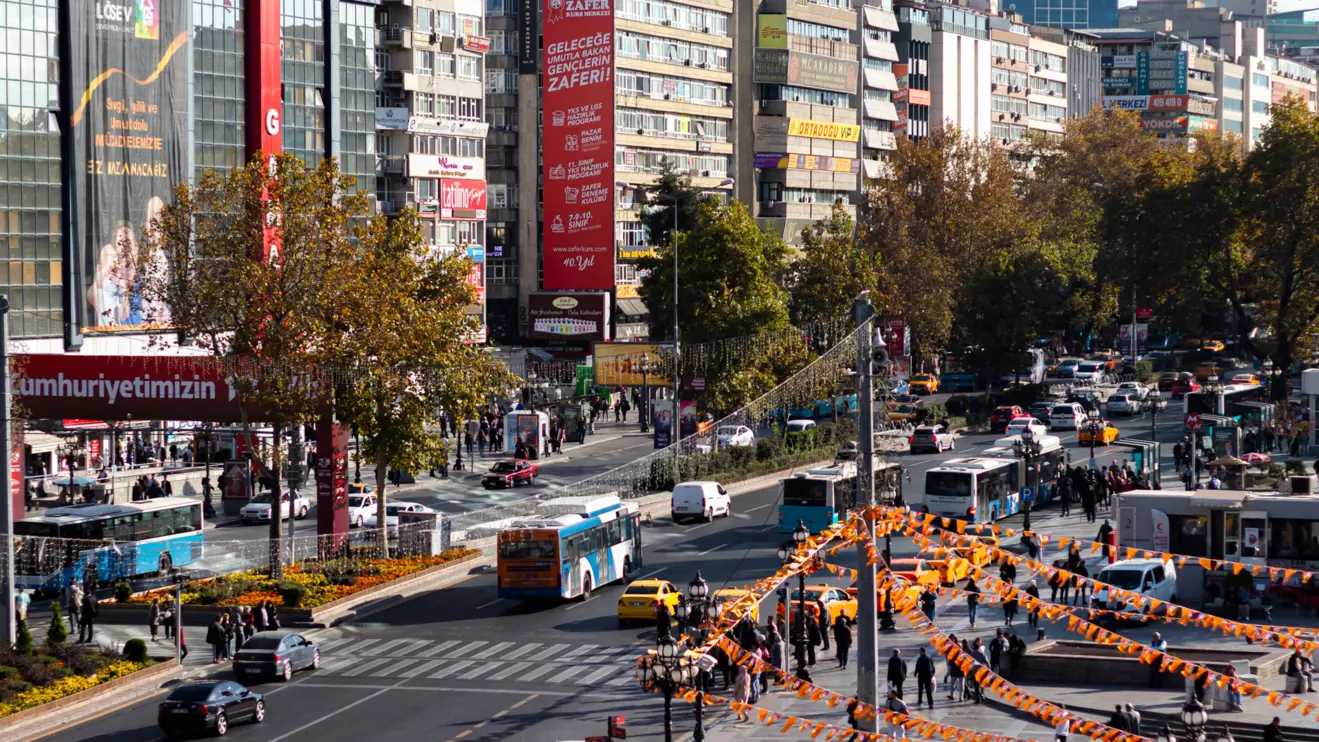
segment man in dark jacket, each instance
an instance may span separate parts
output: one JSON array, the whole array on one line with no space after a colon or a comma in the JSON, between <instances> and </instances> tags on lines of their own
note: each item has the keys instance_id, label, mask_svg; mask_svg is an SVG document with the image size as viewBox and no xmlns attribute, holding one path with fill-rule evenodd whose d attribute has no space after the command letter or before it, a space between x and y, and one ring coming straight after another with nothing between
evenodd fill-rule
<instances>
[{"instance_id":1,"label":"man in dark jacket","mask_svg":"<svg viewBox=\"0 0 1319 742\"><path fill-rule=\"evenodd\" d=\"M808 660L807 664L812 667L816 662L816 647L821 645L822 641L822 632L819 624L814 615L808 613L806 616L806 623L807 639L806 648Z\"/></svg>"},{"instance_id":2,"label":"man in dark jacket","mask_svg":"<svg viewBox=\"0 0 1319 742\"><path fill-rule=\"evenodd\" d=\"M902 659L900 650L895 648L889 660L888 666L887 679L893 692L901 699L903 696L903 686L907 673L907 667L906 662Z\"/></svg>"},{"instance_id":3,"label":"man in dark jacket","mask_svg":"<svg viewBox=\"0 0 1319 742\"><path fill-rule=\"evenodd\" d=\"M928 655L925 647L920 647L918 657L915 664L914 672L917 684L918 695L916 707L920 706L922 698L927 699L929 709L933 709L933 682L936 672L935 664Z\"/></svg>"},{"instance_id":4,"label":"man in dark jacket","mask_svg":"<svg viewBox=\"0 0 1319 742\"><path fill-rule=\"evenodd\" d=\"M91 588L83 594L80 614L79 635L79 643L94 641L94 624L99 614L99 606Z\"/></svg>"},{"instance_id":5,"label":"man in dark jacket","mask_svg":"<svg viewBox=\"0 0 1319 742\"><path fill-rule=\"evenodd\" d=\"M1280 718L1275 716L1269 725L1264 728L1263 739L1264 742L1284 742L1280 724Z\"/></svg>"},{"instance_id":6,"label":"man in dark jacket","mask_svg":"<svg viewBox=\"0 0 1319 742\"><path fill-rule=\"evenodd\" d=\"M1129 717L1123 709L1122 704L1116 704L1114 713L1110 717L1107 724L1110 728L1129 733L1130 729Z\"/></svg>"},{"instance_id":7,"label":"man in dark jacket","mask_svg":"<svg viewBox=\"0 0 1319 742\"><path fill-rule=\"evenodd\" d=\"M227 640L224 629L221 622L218 614L207 628L206 641L212 648L212 652L213 664L219 664L222 660L222 652Z\"/></svg>"}]
</instances>

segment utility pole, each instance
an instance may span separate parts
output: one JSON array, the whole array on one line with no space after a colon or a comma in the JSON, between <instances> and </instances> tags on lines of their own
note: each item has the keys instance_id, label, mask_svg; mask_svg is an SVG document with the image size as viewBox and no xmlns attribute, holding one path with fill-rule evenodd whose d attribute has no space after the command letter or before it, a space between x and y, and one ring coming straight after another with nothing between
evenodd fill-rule
<instances>
[{"instance_id":1,"label":"utility pole","mask_svg":"<svg viewBox=\"0 0 1319 742\"><path fill-rule=\"evenodd\" d=\"M866 513L865 525L872 539L876 532L876 520L871 509L875 506L873 402L872 349L875 310L869 299L869 291L864 291L854 302L854 318L857 328L857 380L859 456L857 463L857 501ZM861 703L878 706L877 590L875 565L871 563L865 541L857 544L858 594L857 623L857 698ZM877 720L873 718L859 722L864 731L877 731Z\"/></svg>"},{"instance_id":2,"label":"utility pole","mask_svg":"<svg viewBox=\"0 0 1319 742\"><path fill-rule=\"evenodd\" d=\"M0 296L0 381L3 385L2 399L0 403L0 449L3 453L5 465L4 495L2 500L4 513L0 520L0 539L4 540L3 553L3 578L0 582L0 591L5 605L0 610L3 631L0 640L7 647L12 647L17 639L17 630L15 610L14 519L15 496L12 445L12 390L8 348L9 331L8 316L10 306L7 296Z\"/></svg>"}]
</instances>

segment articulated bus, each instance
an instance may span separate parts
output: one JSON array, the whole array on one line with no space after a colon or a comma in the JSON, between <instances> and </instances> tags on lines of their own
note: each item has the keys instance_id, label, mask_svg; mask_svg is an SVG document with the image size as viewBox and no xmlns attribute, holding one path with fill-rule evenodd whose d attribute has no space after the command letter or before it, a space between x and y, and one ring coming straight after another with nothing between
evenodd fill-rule
<instances>
[{"instance_id":1,"label":"articulated bus","mask_svg":"<svg viewBox=\"0 0 1319 742\"><path fill-rule=\"evenodd\" d=\"M992 522L1019 512L1022 505L1024 488L1033 507L1051 500L1067 456L1056 436L1045 436L1041 455L1033 459L1029 472L1024 461L1009 445L992 447L977 457L951 459L927 471L921 509L941 517L962 519L974 522Z\"/></svg>"},{"instance_id":2,"label":"articulated bus","mask_svg":"<svg viewBox=\"0 0 1319 742\"><path fill-rule=\"evenodd\" d=\"M16 585L40 591L59 591L74 582L108 584L115 581L145 575L169 573L173 568L201 560L204 552L204 536L201 502L187 498L168 497L121 504L79 504L48 509L42 516L14 521Z\"/></svg>"},{"instance_id":3,"label":"articulated bus","mask_svg":"<svg viewBox=\"0 0 1319 742\"><path fill-rule=\"evenodd\" d=\"M595 588L608 583L629 579L642 565L640 514L636 503L622 503L616 495L558 498L540 504L535 515L512 523L498 533L499 552L497 556L498 594L501 598L522 599L555 599L588 598Z\"/></svg>"},{"instance_id":4,"label":"articulated bus","mask_svg":"<svg viewBox=\"0 0 1319 742\"><path fill-rule=\"evenodd\" d=\"M813 533L818 533L838 524L857 503L857 463L853 461L836 461L830 465L799 472L781 481L781 503L779 507L779 532L792 533L800 521ZM882 493L895 487L901 488L902 465L875 460L874 479L877 500L883 499Z\"/></svg>"}]
</instances>

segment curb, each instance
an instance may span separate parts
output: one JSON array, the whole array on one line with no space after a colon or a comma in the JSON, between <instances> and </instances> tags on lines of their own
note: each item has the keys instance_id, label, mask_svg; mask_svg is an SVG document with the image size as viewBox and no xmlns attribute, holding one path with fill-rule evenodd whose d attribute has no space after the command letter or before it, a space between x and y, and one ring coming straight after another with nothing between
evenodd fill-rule
<instances>
[{"instance_id":1,"label":"curb","mask_svg":"<svg viewBox=\"0 0 1319 742\"><path fill-rule=\"evenodd\" d=\"M182 675L183 668L171 659L132 674L0 719L0 736L12 740L35 740L60 730L67 729L90 720L109 711L103 701L110 696L120 696L113 703L114 709L156 694L167 684Z\"/></svg>"}]
</instances>

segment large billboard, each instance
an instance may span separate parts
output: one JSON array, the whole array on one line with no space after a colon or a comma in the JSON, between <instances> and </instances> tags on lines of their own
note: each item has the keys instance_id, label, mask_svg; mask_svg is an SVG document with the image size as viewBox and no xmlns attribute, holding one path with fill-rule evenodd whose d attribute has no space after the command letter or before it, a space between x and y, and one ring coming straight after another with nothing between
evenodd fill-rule
<instances>
[{"instance_id":1,"label":"large billboard","mask_svg":"<svg viewBox=\"0 0 1319 742\"><path fill-rule=\"evenodd\" d=\"M592 341L609 340L609 310L611 302L609 293L539 293L530 295L528 303L528 343L554 351L584 355L589 352Z\"/></svg>"},{"instance_id":2,"label":"large billboard","mask_svg":"<svg viewBox=\"0 0 1319 742\"><path fill-rule=\"evenodd\" d=\"M614 222L614 0L544 0L543 38L544 50L543 112L543 240L544 246L543 285L546 290L611 290L614 286L615 227Z\"/></svg>"},{"instance_id":3,"label":"large billboard","mask_svg":"<svg viewBox=\"0 0 1319 742\"><path fill-rule=\"evenodd\" d=\"M803 87L851 93L855 93L860 66L856 61L838 59L780 48L762 47L755 49L753 75L755 82L778 84L788 84Z\"/></svg>"},{"instance_id":4,"label":"large billboard","mask_svg":"<svg viewBox=\"0 0 1319 742\"><path fill-rule=\"evenodd\" d=\"M188 105L189 3L163 3L159 0L124 0L118 4L73 1L70 17L72 43L72 91L75 105L70 117L74 142L76 259L83 269L77 286L69 286L83 303L83 330L90 332L140 331L149 328L148 322L165 320L158 308L145 306L140 292L136 262L144 244L153 239L148 227L172 198L172 189L186 178Z\"/></svg>"},{"instance_id":5,"label":"large billboard","mask_svg":"<svg viewBox=\"0 0 1319 742\"><path fill-rule=\"evenodd\" d=\"M664 356L671 357L672 344L613 342L595 342L592 347L594 376L596 385L640 387L644 384L652 386L672 386L672 379L655 371L661 364ZM647 373L641 372L644 364ZM643 355L646 362L642 363Z\"/></svg>"},{"instance_id":6,"label":"large billboard","mask_svg":"<svg viewBox=\"0 0 1319 742\"><path fill-rule=\"evenodd\" d=\"M482 180L442 179L440 185L440 217L445 219L468 220L484 220L487 216L487 183Z\"/></svg>"}]
</instances>

